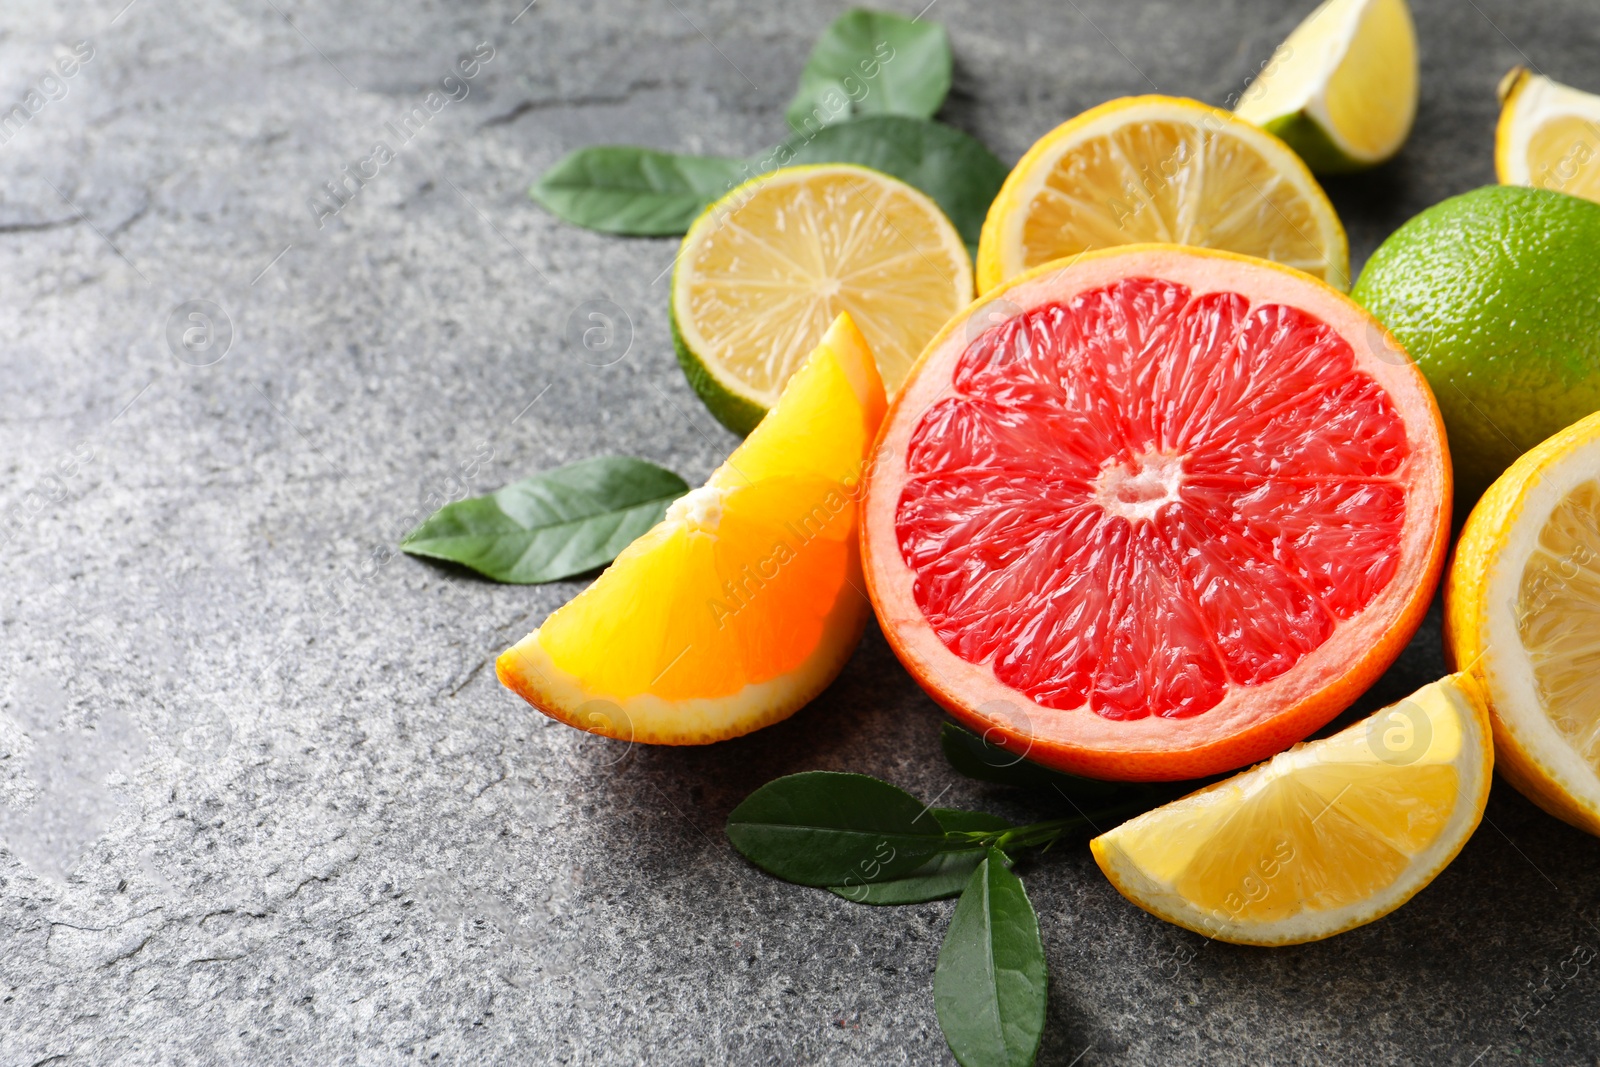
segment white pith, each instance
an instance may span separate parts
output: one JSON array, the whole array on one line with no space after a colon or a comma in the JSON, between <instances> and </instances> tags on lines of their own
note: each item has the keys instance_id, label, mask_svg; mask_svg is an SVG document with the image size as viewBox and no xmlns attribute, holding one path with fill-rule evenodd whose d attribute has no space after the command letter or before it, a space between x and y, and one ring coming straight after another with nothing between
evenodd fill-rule
<instances>
[{"instance_id":1,"label":"white pith","mask_svg":"<svg viewBox=\"0 0 1600 1067\"><path fill-rule=\"evenodd\" d=\"M1136 522L1153 520L1162 507L1179 499L1179 491L1183 483L1183 455L1164 452L1150 452L1127 463L1110 463L1102 471L1092 487L1093 499L1108 513Z\"/></svg>"},{"instance_id":2,"label":"white pith","mask_svg":"<svg viewBox=\"0 0 1600 1067\"><path fill-rule=\"evenodd\" d=\"M696 488L671 504L664 515L665 521L682 523L692 530L709 534L715 533L721 521L723 505L723 491L718 487L707 485Z\"/></svg>"}]
</instances>

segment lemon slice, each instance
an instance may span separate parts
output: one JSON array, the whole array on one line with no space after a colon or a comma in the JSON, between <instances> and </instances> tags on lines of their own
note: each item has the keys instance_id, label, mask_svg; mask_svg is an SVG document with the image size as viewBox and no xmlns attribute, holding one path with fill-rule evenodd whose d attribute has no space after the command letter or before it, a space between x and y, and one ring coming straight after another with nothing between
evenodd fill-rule
<instances>
[{"instance_id":1,"label":"lemon slice","mask_svg":"<svg viewBox=\"0 0 1600 1067\"><path fill-rule=\"evenodd\" d=\"M973 296L970 259L958 232L932 200L903 182L866 168L840 164L785 168L745 183L711 206L685 235L672 280L671 313L677 354L690 382L715 417L735 433L747 433L776 400L787 379L840 313L849 313L870 345L891 396L926 343Z\"/></svg>"},{"instance_id":2,"label":"lemon slice","mask_svg":"<svg viewBox=\"0 0 1600 1067\"><path fill-rule=\"evenodd\" d=\"M1600 416L1599 412L1574 424L1523 455L1485 492L1465 525L1446 583L1445 648L1457 666L1479 678L1488 698L1498 763L1507 780L1545 810L1582 829L1600 835Z\"/></svg>"},{"instance_id":3,"label":"lemon slice","mask_svg":"<svg viewBox=\"0 0 1600 1067\"><path fill-rule=\"evenodd\" d=\"M628 547L596 581L496 661L500 680L540 710L575 727L619 739L662 744L700 744L737 736L786 718L824 689L844 665L861 636L869 610L859 563L857 506L864 458L885 410L884 393L868 346L847 314L840 316L794 375L771 413L703 486L676 501L662 521Z\"/></svg>"},{"instance_id":4,"label":"lemon slice","mask_svg":"<svg viewBox=\"0 0 1600 1067\"><path fill-rule=\"evenodd\" d=\"M1600 202L1600 96L1584 93L1517 66L1501 82L1502 109L1496 133L1496 172L1501 183L1550 189Z\"/></svg>"},{"instance_id":5,"label":"lemon slice","mask_svg":"<svg viewBox=\"0 0 1600 1067\"><path fill-rule=\"evenodd\" d=\"M1412 128L1417 109L1419 77L1415 28L1406 0L1326 0L1292 32L1263 71L1242 94L1234 113L1283 138L1317 173L1330 174L1360 170L1385 161L1398 152Z\"/></svg>"},{"instance_id":6,"label":"lemon slice","mask_svg":"<svg viewBox=\"0 0 1600 1067\"><path fill-rule=\"evenodd\" d=\"M1125 897L1156 916L1212 938L1244 944L1281 945L1322 939L1383 917L1424 887L1453 859L1480 821L1490 788L1493 753L1480 697L1472 680L1454 674L1422 688L1406 700L1323 740L1301 744L1246 772L1140 816L1093 840L1090 846L1101 869Z\"/></svg>"},{"instance_id":7,"label":"lemon slice","mask_svg":"<svg viewBox=\"0 0 1600 1067\"><path fill-rule=\"evenodd\" d=\"M1256 256L1297 268L1342 289L1348 288L1347 241L1336 213L1302 160L1281 141L1233 115L1191 100L1161 96L1116 99L1071 119L1036 142L1013 169L989 211L980 238L977 266L978 291L985 292L1042 263L1094 249L1144 242L1196 245Z\"/></svg>"}]
</instances>

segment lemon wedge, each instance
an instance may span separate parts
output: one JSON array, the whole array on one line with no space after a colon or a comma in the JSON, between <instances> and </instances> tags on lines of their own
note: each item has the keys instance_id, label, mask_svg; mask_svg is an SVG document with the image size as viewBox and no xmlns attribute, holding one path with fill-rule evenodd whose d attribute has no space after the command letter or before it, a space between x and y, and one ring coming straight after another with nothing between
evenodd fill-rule
<instances>
[{"instance_id":1,"label":"lemon wedge","mask_svg":"<svg viewBox=\"0 0 1600 1067\"><path fill-rule=\"evenodd\" d=\"M702 744L740 735L786 718L822 691L840 671L859 640L870 610L861 573L857 517L863 461L885 411L884 394L871 351L849 316L841 314L791 378L773 410L704 485L676 501L662 521L630 545L595 582L496 660L501 682L546 714L583 730L625 740L662 744Z\"/></svg>"},{"instance_id":2,"label":"lemon wedge","mask_svg":"<svg viewBox=\"0 0 1600 1067\"><path fill-rule=\"evenodd\" d=\"M1152 95L1113 100L1069 120L1037 141L1016 165L991 206L981 233L977 261L977 287L982 294L1040 264L1095 249L1149 242L1202 246L1269 259L1302 270L1343 290L1349 286L1347 239L1336 213L1304 162L1283 142L1227 112L1187 99Z\"/></svg>"},{"instance_id":3,"label":"lemon wedge","mask_svg":"<svg viewBox=\"0 0 1600 1067\"><path fill-rule=\"evenodd\" d=\"M785 168L740 185L708 209L685 235L672 279L671 318L677 355L689 381L713 415L735 433L748 433L776 400L788 378L840 313L848 313L870 345L887 391L892 395L927 342L973 295L971 261L957 229L928 196L895 178L855 165L831 164Z\"/></svg>"},{"instance_id":4,"label":"lemon wedge","mask_svg":"<svg viewBox=\"0 0 1600 1067\"><path fill-rule=\"evenodd\" d=\"M1490 787L1493 753L1480 696L1472 679L1454 674L1422 688L1406 700L1325 739L1301 744L1246 772L1144 814L1091 841L1092 855L1123 896L1156 916L1209 937L1242 944L1283 945L1322 939L1380 918L1409 900L1451 861L1480 822Z\"/></svg>"},{"instance_id":5,"label":"lemon wedge","mask_svg":"<svg viewBox=\"0 0 1600 1067\"><path fill-rule=\"evenodd\" d=\"M1501 82L1502 109L1496 133L1496 171L1500 183L1538 187L1600 201L1600 96L1579 91L1517 66Z\"/></svg>"},{"instance_id":6,"label":"lemon wedge","mask_svg":"<svg viewBox=\"0 0 1600 1067\"><path fill-rule=\"evenodd\" d=\"M1487 694L1499 767L1507 780L1546 811L1590 833L1600 834L1600 416L1599 412L1574 424L1523 455L1485 492L1465 524L1446 583L1445 649L1458 668L1477 678Z\"/></svg>"},{"instance_id":7,"label":"lemon wedge","mask_svg":"<svg viewBox=\"0 0 1600 1067\"><path fill-rule=\"evenodd\" d=\"M1261 74L1243 92L1234 113L1282 138L1301 155L1316 173L1330 174L1360 170L1385 161L1399 151L1412 127L1417 111L1419 79L1415 27L1406 0L1325 0L1285 40Z\"/></svg>"}]
</instances>

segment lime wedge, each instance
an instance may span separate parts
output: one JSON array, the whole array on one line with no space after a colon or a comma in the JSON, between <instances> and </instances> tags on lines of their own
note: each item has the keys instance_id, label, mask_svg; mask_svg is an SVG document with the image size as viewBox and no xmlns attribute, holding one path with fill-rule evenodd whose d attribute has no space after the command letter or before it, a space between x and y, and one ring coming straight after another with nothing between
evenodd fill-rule
<instances>
[{"instance_id":1,"label":"lime wedge","mask_svg":"<svg viewBox=\"0 0 1600 1067\"><path fill-rule=\"evenodd\" d=\"M1326 0L1292 32L1261 73L1243 93L1234 113L1287 141L1317 174L1344 173L1364 169L1389 159L1398 152L1413 125L1418 99L1418 64L1414 24L1406 0Z\"/></svg>"}]
</instances>

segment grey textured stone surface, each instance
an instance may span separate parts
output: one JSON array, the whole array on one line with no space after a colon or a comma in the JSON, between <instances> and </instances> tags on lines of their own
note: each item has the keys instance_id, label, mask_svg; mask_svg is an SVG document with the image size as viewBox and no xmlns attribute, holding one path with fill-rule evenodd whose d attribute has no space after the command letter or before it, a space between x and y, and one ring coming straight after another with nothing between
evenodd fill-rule
<instances>
[{"instance_id":1,"label":"grey textured stone surface","mask_svg":"<svg viewBox=\"0 0 1600 1067\"><path fill-rule=\"evenodd\" d=\"M700 0L495 3L112 0L54 5L8 0L0 11L0 107L43 85L52 98L0 150L0 513L6 517L0 641L0 1064L520 1062L524 1063L950 1063L933 1014L931 974L950 903L875 910L761 877L729 850L720 828L731 806L771 776L812 767L873 772L925 796L1027 818L1049 810L954 777L937 752L937 714L872 632L838 683L791 722L703 751L625 748L544 721L497 687L488 660L581 586L501 587L392 553L398 537L439 498L487 490L538 468L604 452L636 453L702 479L734 443L699 407L670 356L663 273L673 242L608 238L563 226L524 199L529 180L569 148L603 141L744 154L774 140L808 44L843 4ZM1209 943L1138 912L1105 884L1082 847L1054 852L1027 872L1053 972L1043 1064L1594 1063L1600 1053L1600 844L1543 815L1500 783L1483 827L1444 876L1393 917L1322 944L1268 952ZM1222 102L1310 5L941 0L958 59L948 118L1014 160L1037 135L1084 106L1153 87ZM1330 184L1360 262L1398 223L1439 198L1490 181L1495 79L1517 61L1593 88L1600 15L1592 0L1417 0L1425 74L1418 132L1393 166ZM322 229L306 201L355 163L482 41L494 47L463 99L448 104ZM632 343L614 365L588 366L565 338L573 308L603 298L627 311ZM221 335L179 361L167 341L170 313L191 299L220 305L233 335L220 360ZM1442 670L1437 614L1361 708L1399 697ZM71 80L45 82L58 49L85 39L95 54Z\"/></svg>"}]
</instances>

